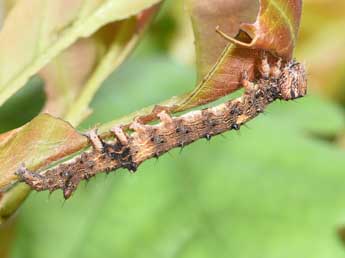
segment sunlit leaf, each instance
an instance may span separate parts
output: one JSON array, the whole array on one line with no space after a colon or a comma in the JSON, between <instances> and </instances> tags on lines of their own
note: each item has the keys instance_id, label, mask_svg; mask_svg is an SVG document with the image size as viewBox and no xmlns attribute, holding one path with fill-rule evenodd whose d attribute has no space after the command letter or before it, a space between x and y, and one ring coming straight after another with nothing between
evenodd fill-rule
<instances>
[{"instance_id":1,"label":"sunlit leaf","mask_svg":"<svg viewBox=\"0 0 345 258\"><path fill-rule=\"evenodd\" d=\"M87 80L96 65L98 54L97 48L92 39L80 39L74 44L58 56L50 63L40 71L39 75L43 78L45 84L46 100L43 112L45 112L60 117L64 117L64 115L69 108L74 102Z\"/></svg>"},{"instance_id":2,"label":"sunlit leaf","mask_svg":"<svg viewBox=\"0 0 345 258\"><path fill-rule=\"evenodd\" d=\"M69 1L71 0L58 1L32 0L23 0L16 4L8 16L0 33L0 105L25 84L28 78L35 74L63 50L70 46L79 38L84 37L88 37L101 27L108 23L127 18L140 12L159 2L159 0L140 0L133 2L129 2L124 0L112 1L99 1L95 0L86 2L81 0Z\"/></svg>"},{"instance_id":3,"label":"sunlit leaf","mask_svg":"<svg viewBox=\"0 0 345 258\"><path fill-rule=\"evenodd\" d=\"M40 73L46 83L45 87L48 97L44 111L57 116L62 117L76 126L92 111L88 106L96 92L106 78L112 72L120 65L131 52L136 45L140 37L158 10L158 6L154 6L141 12L134 17L121 21L108 24L101 28L89 38L84 39L77 42L57 57L46 67Z\"/></svg>"}]
</instances>

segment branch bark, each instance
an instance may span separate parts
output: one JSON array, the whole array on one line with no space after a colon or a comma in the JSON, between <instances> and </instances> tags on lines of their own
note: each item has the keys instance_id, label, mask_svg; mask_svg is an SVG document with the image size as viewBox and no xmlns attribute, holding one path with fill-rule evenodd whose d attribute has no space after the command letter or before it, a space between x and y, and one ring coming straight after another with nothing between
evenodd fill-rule
<instances>
[{"instance_id":1,"label":"branch bark","mask_svg":"<svg viewBox=\"0 0 345 258\"><path fill-rule=\"evenodd\" d=\"M187 113L179 117L171 117L165 110L158 114L161 123L154 125L145 125L135 121L129 126L133 133L127 134L119 126L110 130L114 137L114 141L105 141L100 138L95 131L91 131L88 136L93 146L92 150L84 152L71 161L40 173L30 171L23 165L18 169L17 174L21 180L25 182L33 189L37 191L52 190L62 189L66 199L70 197L82 180L86 180L102 172L108 173L119 168L125 168L134 173L140 164L151 158L160 156L172 149L178 147L183 147L201 138L209 139L214 136L229 130L239 130L241 126L264 111L267 105L278 99L287 101L305 96L307 89L307 80L304 66L296 61L285 62L282 67L280 59L271 68L265 57L260 67L258 79L254 82L249 82L245 73L242 82L245 91L241 97L213 107Z\"/></svg>"}]
</instances>

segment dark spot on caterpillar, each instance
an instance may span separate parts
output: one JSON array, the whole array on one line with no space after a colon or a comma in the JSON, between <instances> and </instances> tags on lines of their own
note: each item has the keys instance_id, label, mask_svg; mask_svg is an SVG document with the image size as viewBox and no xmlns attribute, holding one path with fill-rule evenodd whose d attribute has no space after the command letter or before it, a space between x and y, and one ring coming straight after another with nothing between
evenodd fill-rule
<instances>
[{"instance_id":1,"label":"dark spot on caterpillar","mask_svg":"<svg viewBox=\"0 0 345 258\"><path fill-rule=\"evenodd\" d=\"M205 137L207 141L210 141L212 137L210 134L207 134L203 137Z\"/></svg>"},{"instance_id":2,"label":"dark spot on caterpillar","mask_svg":"<svg viewBox=\"0 0 345 258\"><path fill-rule=\"evenodd\" d=\"M297 98L296 97L294 89L291 89L290 92L291 98L293 99Z\"/></svg>"},{"instance_id":3,"label":"dark spot on caterpillar","mask_svg":"<svg viewBox=\"0 0 345 258\"><path fill-rule=\"evenodd\" d=\"M181 130L181 131L183 134L187 134L190 133L190 129L186 127L182 127Z\"/></svg>"},{"instance_id":4,"label":"dark spot on caterpillar","mask_svg":"<svg viewBox=\"0 0 345 258\"><path fill-rule=\"evenodd\" d=\"M256 109L257 114L258 113L263 113L264 110L262 108L258 107Z\"/></svg>"},{"instance_id":5,"label":"dark spot on caterpillar","mask_svg":"<svg viewBox=\"0 0 345 258\"><path fill-rule=\"evenodd\" d=\"M91 177L91 175L87 173L85 173L84 175L83 173L83 178L88 181Z\"/></svg>"},{"instance_id":6,"label":"dark spot on caterpillar","mask_svg":"<svg viewBox=\"0 0 345 258\"><path fill-rule=\"evenodd\" d=\"M112 171L111 167L107 167L105 170L105 173L108 174Z\"/></svg>"},{"instance_id":7,"label":"dark spot on caterpillar","mask_svg":"<svg viewBox=\"0 0 345 258\"><path fill-rule=\"evenodd\" d=\"M86 164L89 169L93 169L95 165L94 161L90 160L86 162Z\"/></svg>"},{"instance_id":8,"label":"dark spot on caterpillar","mask_svg":"<svg viewBox=\"0 0 345 258\"><path fill-rule=\"evenodd\" d=\"M127 169L131 172L136 172L138 167L138 165L134 162L130 162L126 164L123 166L123 167Z\"/></svg>"},{"instance_id":9,"label":"dark spot on caterpillar","mask_svg":"<svg viewBox=\"0 0 345 258\"><path fill-rule=\"evenodd\" d=\"M151 143L152 141L153 143L159 145L157 144L161 144L165 143L165 140L163 136L159 135L154 135L156 136L152 136L150 139Z\"/></svg>"},{"instance_id":10,"label":"dark spot on caterpillar","mask_svg":"<svg viewBox=\"0 0 345 258\"><path fill-rule=\"evenodd\" d=\"M231 115L229 116L241 115L242 113L242 112L238 105L237 104L233 106L232 106L229 113Z\"/></svg>"},{"instance_id":11,"label":"dark spot on caterpillar","mask_svg":"<svg viewBox=\"0 0 345 258\"><path fill-rule=\"evenodd\" d=\"M209 109L203 109L202 112L203 122L203 126L204 124L207 128L205 129L208 129L210 127L214 127L218 125L218 123L215 119L215 118L214 114L211 113L207 110Z\"/></svg>"},{"instance_id":12,"label":"dark spot on caterpillar","mask_svg":"<svg viewBox=\"0 0 345 258\"><path fill-rule=\"evenodd\" d=\"M235 123L231 125L231 129L238 130L240 129L240 125L236 123Z\"/></svg>"},{"instance_id":13,"label":"dark spot on caterpillar","mask_svg":"<svg viewBox=\"0 0 345 258\"><path fill-rule=\"evenodd\" d=\"M66 184L63 189L63 194L65 199L67 199L71 196L74 191L76 187L71 180L68 180L66 183Z\"/></svg>"},{"instance_id":14,"label":"dark spot on caterpillar","mask_svg":"<svg viewBox=\"0 0 345 258\"><path fill-rule=\"evenodd\" d=\"M115 160L121 165L119 166L127 169L131 171L136 171L137 169L137 165L132 161L132 157L130 147L126 145L122 145L118 140L114 144L106 143L105 146L106 155L112 159L113 160ZM110 171L114 169L110 168Z\"/></svg>"},{"instance_id":15,"label":"dark spot on caterpillar","mask_svg":"<svg viewBox=\"0 0 345 258\"><path fill-rule=\"evenodd\" d=\"M63 171L59 174L63 177L68 178L72 177L71 176L71 175L69 171Z\"/></svg>"},{"instance_id":16,"label":"dark spot on caterpillar","mask_svg":"<svg viewBox=\"0 0 345 258\"><path fill-rule=\"evenodd\" d=\"M261 91L256 92L255 94L255 98L259 98L264 97L264 95L263 91L259 90Z\"/></svg>"},{"instance_id":17,"label":"dark spot on caterpillar","mask_svg":"<svg viewBox=\"0 0 345 258\"><path fill-rule=\"evenodd\" d=\"M214 127L218 125L217 121L213 120L215 119L208 118L207 119L203 121L203 124L208 127Z\"/></svg>"}]
</instances>

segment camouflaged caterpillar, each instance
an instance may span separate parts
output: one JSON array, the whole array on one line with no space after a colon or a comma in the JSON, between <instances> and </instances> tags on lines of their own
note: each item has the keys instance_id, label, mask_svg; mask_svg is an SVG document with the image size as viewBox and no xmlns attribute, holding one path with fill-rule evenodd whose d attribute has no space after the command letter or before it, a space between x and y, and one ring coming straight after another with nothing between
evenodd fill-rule
<instances>
[{"instance_id":1,"label":"camouflaged caterpillar","mask_svg":"<svg viewBox=\"0 0 345 258\"><path fill-rule=\"evenodd\" d=\"M209 140L214 136L232 129L239 130L244 123L262 113L267 105L277 99L292 100L306 95L307 87L307 80L304 65L293 60L283 63L280 59L271 67L268 62L265 55L260 66L258 79L250 82L244 72L242 82L245 92L241 97L216 106L198 111L193 111L179 117L172 117L164 110L157 115L161 122L155 125L144 125L135 120L129 128L133 131L130 135L123 131L121 127L115 127L110 131L114 136L114 141L103 141L94 130L88 133L88 137L92 145L91 151L84 152L70 162L61 164L54 168L38 173L30 171L23 165L16 172L21 181L25 182L33 189L37 191L49 190L51 192L61 188L65 199L69 198L82 180L87 180L99 173L104 172L108 173L119 168L125 168L134 173L140 164L147 159L159 156L176 147L182 147L204 137Z\"/></svg>"}]
</instances>

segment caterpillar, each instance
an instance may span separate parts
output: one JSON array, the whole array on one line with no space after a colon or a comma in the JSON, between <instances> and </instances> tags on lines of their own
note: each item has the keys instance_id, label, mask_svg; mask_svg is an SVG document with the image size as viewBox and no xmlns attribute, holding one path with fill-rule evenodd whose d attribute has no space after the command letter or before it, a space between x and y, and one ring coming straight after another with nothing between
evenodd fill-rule
<instances>
[{"instance_id":1,"label":"caterpillar","mask_svg":"<svg viewBox=\"0 0 345 258\"><path fill-rule=\"evenodd\" d=\"M91 130L87 135L92 147L90 151L85 151L68 163L63 163L51 169L38 173L27 169L24 164L19 167L16 173L20 181L24 182L37 191L48 190L52 192L61 188L65 199L70 198L82 180L87 180L101 172L109 173L120 168L125 168L134 173L140 164L148 159L160 156L172 149L178 147L182 147L202 138L209 140L214 136L229 130L239 130L242 125L263 112L266 106L277 99L288 101L305 96L307 92L307 79L304 65L294 60L284 63L279 59L271 66L265 55L261 61L258 78L253 81L248 80L247 72L243 73L242 83L244 92L242 96L219 105L201 110L193 111L178 117L173 117L164 110L157 115L160 122L154 125L145 125L134 119L130 126L131 133L126 132L120 126L112 128L110 133L114 136L113 140L102 140L97 134L97 130Z\"/></svg>"}]
</instances>

